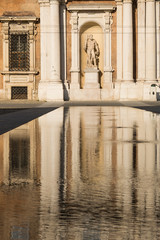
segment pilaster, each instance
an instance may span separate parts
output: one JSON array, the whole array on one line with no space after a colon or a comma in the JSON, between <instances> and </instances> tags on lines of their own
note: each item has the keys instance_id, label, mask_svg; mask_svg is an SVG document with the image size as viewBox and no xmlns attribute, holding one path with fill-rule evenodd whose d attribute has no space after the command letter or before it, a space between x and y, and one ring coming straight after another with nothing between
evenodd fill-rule
<instances>
[{"instance_id":1,"label":"pilaster","mask_svg":"<svg viewBox=\"0 0 160 240\"><path fill-rule=\"evenodd\" d=\"M60 80L60 25L59 6L59 1L57 0L50 0L50 32L51 50L50 48L51 56L50 77L51 81L58 83L62 82Z\"/></svg>"},{"instance_id":2,"label":"pilaster","mask_svg":"<svg viewBox=\"0 0 160 240\"><path fill-rule=\"evenodd\" d=\"M3 22L2 24L3 40L3 60L4 58L3 65L3 71L9 71L9 23L7 22Z\"/></svg>"},{"instance_id":3,"label":"pilaster","mask_svg":"<svg viewBox=\"0 0 160 240\"><path fill-rule=\"evenodd\" d=\"M145 79L145 70L146 72L145 63L146 59L145 61L146 41L146 25L145 21L146 17L145 4L145 0L138 0L137 4L138 10L138 81L144 81Z\"/></svg>"},{"instance_id":4,"label":"pilaster","mask_svg":"<svg viewBox=\"0 0 160 240\"><path fill-rule=\"evenodd\" d=\"M66 5L63 1L63 3L61 3L60 8L60 24L61 28L60 35L60 42L61 46L60 50L61 54L61 73L60 77L61 77L63 83L65 84L67 79L67 69L66 71L67 67L67 18Z\"/></svg>"},{"instance_id":5,"label":"pilaster","mask_svg":"<svg viewBox=\"0 0 160 240\"><path fill-rule=\"evenodd\" d=\"M118 0L116 1L117 7L117 81L121 81L123 78L123 69L122 65L123 61L123 37L122 33L123 29L123 9L122 0Z\"/></svg>"},{"instance_id":6,"label":"pilaster","mask_svg":"<svg viewBox=\"0 0 160 240\"><path fill-rule=\"evenodd\" d=\"M160 82L160 23L159 25L160 19L160 2L158 1L156 1L156 41L157 45L156 43L157 50L156 48L157 52L156 50L157 56L157 78Z\"/></svg>"},{"instance_id":7,"label":"pilaster","mask_svg":"<svg viewBox=\"0 0 160 240\"><path fill-rule=\"evenodd\" d=\"M124 0L123 3L123 80L126 81L133 81L133 35L132 16L132 0Z\"/></svg>"},{"instance_id":8,"label":"pilaster","mask_svg":"<svg viewBox=\"0 0 160 240\"><path fill-rule=\"evenodd\" d=\"M80 85L80 41L78 25L78 12L76 11L71 13L71 18L70 23L72 27L71 33L72 45L72 54L71 70L71 87L75 86L76 88L78 87L79 89Z\"/></svg>"},{"instance_id":9,"label":"pilaster","mask_svg":"<svg viewBox=\"0 0 160 240\"><path fill-rule=\"evenodd\" d=\"M146 0L146 80L149 81L155 81L156 79L156 15L155 4L155 0Z\"/></svg>"},{"instance_id":10,"label":"pilaster","mask_svg":"<svg viewBox=\"0 0 160 240\"><path fill-rule=\"evenodd\" d=\"M111 14L110 12L106 12L104 17L105 21L104 28L105 41L104 48L104 80L103 87L105 87L105 84L112 83L112 74L111 57L111 29L112 19Z\"/></svg>"}]
</instances>

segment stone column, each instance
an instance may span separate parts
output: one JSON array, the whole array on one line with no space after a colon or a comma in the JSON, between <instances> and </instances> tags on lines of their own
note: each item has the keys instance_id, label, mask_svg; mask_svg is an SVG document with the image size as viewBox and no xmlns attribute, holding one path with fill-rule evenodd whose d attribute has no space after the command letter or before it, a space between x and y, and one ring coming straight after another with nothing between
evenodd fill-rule
<instances>
[{"instance_id":1,"label":"stone column","mask_svg":"<svg viewBox=\"0 0 160 240\"><path fill-rule=\"evenodd\" d=\"M50 33L51 47L50 52L51 50L51 67L50 71L51 77L51 81L55 82L60 83L60 27L59 8L59 1L57 0L50 0Z\"/></svg>"},{"instance_id":2,"label":"stone column","mask_svg":"<svg viewBox=\"0 0 160 240\"><path fill-rule=\"evenodd\" d=\"M104 53L104 82L103 86L105 89L105 84L112 83L112 74L111 57L111 18L110 14L112 13L106 12L105 15L105 30L104 34L105 36L104 51L105 55Z\"/></svg>"},{"instance_id":3,"label":"stone column","mask_svg":"<svg viewBox=\"0 0 160 240\"><path fill-rule=\"evenodd\" d=\"M123 71L122 67L123 59L123 53L122 49L123 41L122 29L123 19L123 15L122 0L118 0L116 1L117 5L117 81L119 81L123 79Z\"/></svg>"},{"instance_id":4,"label":"stone column","mask_svg":"<svg viewBox=\"0 0 160 240\"><path fill-rule=\"evenodd\" d=\"M49 67L50 63L49 58L49 50L48 45L49 47L48 37L49 27L50 15L50 11L49 0L44 0L46 1L39 0L40 6L40 20L41 22L40 27L41 47L41 82L48 81L49 81L50 78L49 73Z\"/></svg>"},{"instance_id":5,"label":"stone column","mask_svg":"<svg viewBox=\"0 0 160 240\"><path fill-rule=\"evenodd\" d=\"M160 23L159 25L160 17L160 4L158 0L156 3L156 35L157 39L156 39L157 55L157 79L160 80Z\"/></svg>"},{"instance_id":6,"label":"stone column","mask_svg":"<svg viewBox=\"0 0 160 240\"><path fill-rule=\"evenodd\" d=\"M71 52L72 50L72 58L71 73L71 87L74 87L79 88L80 86L80 41L79 37L78 20L78 14L77 12L73 12L72 14L71 12L71 18L70 22L72 26L71 38L72 44L71 42L72 47Z\"/></svg>"},{"instance_id":7,"label":"stone column","mask_svg":"<svg viewBox=\"0 0 160 240\"><path fill-rule=\"evenodd\" d=\"M67 77L66 68L67 64L66 60L67 54L66 55L67 47L67 33L66 35L67 28L66 30L67 26L67 16L66 7L65 3L62 3L60 7L60 25L62 26L60 34L61 52L61 78L64 83L66 83Z\"/></svg>"},{"instance_id":8,"label":"stone column","mask_svg":"<svg viewBox=\"0 0 160 240\"><path fill-rule=\"evenodd\" d=\"M145 0L138 0L138 80L140 81L144 81L145 79L145 54L146 48L145 43L146 45L145 38L145 17L146 19L145 12Z\"/></svg>"},{"instance_id":9,"label":"stone column","mask_svg":"<svg viewBox=\"0 0 160 240\"><path fill-rule=\"evenodd\" d=\"M9 71L9 23L7 22L3 22L2 24L3 40L3 71Z\"/></svg>"},{"instance_id":10,"label":"stone column","mask_svg":"<svg viewBox=\"0 0 160 240\"><path fill-rule=\"evenodd\" d=\"M155 24L156 20L155 20L156 18L155 13L156 15L155 6L155 0L146 0L146 80L148 81L152 81L156 80L156 26Z\"/></svg>"},{"instance_id":11,"label":"stone column","mask_svg":"<svg viewBox=\"0 0 160 240\"><path fill-rule=\"evenodd\" d=\"M123 80L128 81L133 81L133 36L132 17L132 0L124 0L123 3Z\"/></svg>"},{"instance_id":12,"label":"stone column","mask_svg":"<svg viewBox=\"0 0 160 240\"><path fill-rule=\"evenodd\" d=\"M60 27L59 4L59 0L39 0L40 6L41 31L41 80L39 84L38 92L39 100L48 100L62 101L63 99L63 91L62 82L60 79Z\"/></svg>"}]
</instances>

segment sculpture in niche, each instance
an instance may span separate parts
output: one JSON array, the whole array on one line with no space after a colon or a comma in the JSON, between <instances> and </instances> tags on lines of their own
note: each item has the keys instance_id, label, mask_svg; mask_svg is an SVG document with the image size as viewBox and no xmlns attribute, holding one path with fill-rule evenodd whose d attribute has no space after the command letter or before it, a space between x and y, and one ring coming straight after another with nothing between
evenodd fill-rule
<instances>
[{"instance_id":1,"label":"sculpture in niche","mask_svg":"<svg viewBox=\"0 0 160 240\"><path fill-rule=\"evenodd\" d=\"M87 68L96 68L97 70L99 62L99 57L100 53L99 46L96 40L94 39L92 34L91 34L87 36L87 39L85 43L84 49L87 54Z\"/></svg>"}]
</instances>

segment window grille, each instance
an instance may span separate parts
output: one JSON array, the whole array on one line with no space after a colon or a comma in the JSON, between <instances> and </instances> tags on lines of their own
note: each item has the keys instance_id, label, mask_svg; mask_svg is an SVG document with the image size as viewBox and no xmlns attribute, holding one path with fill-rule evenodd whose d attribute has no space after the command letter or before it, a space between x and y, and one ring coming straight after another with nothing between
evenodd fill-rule
<instances>
[{"instance_id":1,"label":"window grille","mask_svg":"<svg viewBox=\"0 0 160 240\"><path fill-rule=\"evenodd\" d=\"M28 92L27 87L11 87L11 99L28 99Z\"/></svg>"},{"instance_id":2,"label":"window grille","mask_svg":"<svg viewBox=\"0 0 160 240\"><path fill-rule=\"evenodd\" d=\"M10 45L9 52L9 70L12 71L29 71L30 67L30 56L29 39L29 34L10 34L10 42L9 47Z\"/></svg>"}]
</instances>

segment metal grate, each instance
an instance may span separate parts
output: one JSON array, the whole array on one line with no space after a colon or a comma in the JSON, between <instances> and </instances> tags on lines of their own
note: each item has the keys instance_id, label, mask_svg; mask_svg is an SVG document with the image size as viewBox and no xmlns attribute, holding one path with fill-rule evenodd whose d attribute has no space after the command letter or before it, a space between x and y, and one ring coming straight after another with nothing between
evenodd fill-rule
<instances>
[{"instance_id":1,"label":"metal grate","mask_svg":"<svg viewBox=\"0 0 160 240\"><path fill-rule=\"evenodd\" d=\"M30 67L30 56L29 39L29 34L10 34L10 41L9 47L10 45L9 52L9 70L12 71L29 71Z\"/></svg>"},{"instance_id":2,"label":"metal grate","mask_svg":"<svg viewBox=\"0 0 160 240\"><path fill-rule=\"evenodd\" d=\"M28 97L28 91L27 87L11 87L11 99L27 99Z\"/></svg>"}]
</instances>

